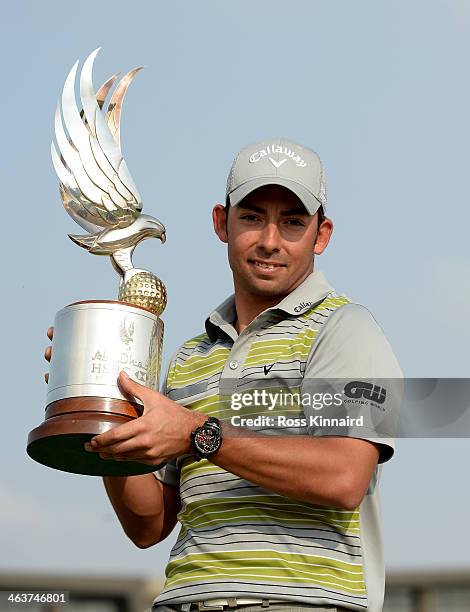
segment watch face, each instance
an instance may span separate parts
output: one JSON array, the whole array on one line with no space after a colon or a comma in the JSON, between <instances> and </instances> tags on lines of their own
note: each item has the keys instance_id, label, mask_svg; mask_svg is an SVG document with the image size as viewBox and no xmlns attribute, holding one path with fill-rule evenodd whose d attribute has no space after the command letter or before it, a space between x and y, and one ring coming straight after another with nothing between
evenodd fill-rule
<instances>
[{"instance_id":1,"label":"watch face","mask_svg":"<svg viewBox=\"0 0 470 612\"><path fill-rule=\"evenodd\" d=\"M213 452L218 449L220 441L220 437L218 433L212 428L202 428L197 430L194 437L194 441L197 449L204 454Z\"/></svg>"}]
</instances>

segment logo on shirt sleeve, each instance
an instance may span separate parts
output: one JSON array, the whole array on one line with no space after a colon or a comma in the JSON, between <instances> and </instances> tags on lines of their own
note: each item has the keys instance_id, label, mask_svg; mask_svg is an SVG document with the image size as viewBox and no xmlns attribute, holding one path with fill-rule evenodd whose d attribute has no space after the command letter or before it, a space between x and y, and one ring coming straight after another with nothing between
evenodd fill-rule
<instances>
[{"instance_id":1,"label":"logo on shirt sleeve","mask_svg":"<svg viewBox=\"0 0 470 612\"><path fill-rule=\"evenodd\" d=\"M353 381L346 384L344 388L344 392L347 397L354 399L359 399L363 398L379 404L384 404L386 397L386 389L377 385L363 381Z\"/></svg>"}]
</instances>

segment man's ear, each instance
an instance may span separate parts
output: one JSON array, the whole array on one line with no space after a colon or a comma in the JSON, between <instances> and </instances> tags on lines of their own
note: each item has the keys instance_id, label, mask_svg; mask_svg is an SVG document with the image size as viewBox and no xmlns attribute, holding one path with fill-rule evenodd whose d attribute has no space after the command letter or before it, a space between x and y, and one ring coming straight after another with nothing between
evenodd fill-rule
<instances>
[{"instance_id":1,"label":"man's ear","mask_svg":"<svg viewBox=\"0 0 470 612\"><path fill-rule=\"evenodd\" d=\"M314 254L318 255L322 253L326 248L329 242L331 235L333 231L333 223L330 218L325 218L318 229L318 230L314 246Z\"/></svg>"},{"instance_id":2,"label":"man's ear","mask_svg":"<svg viewBox=\"0 0 470 612\"><path fill-rule=\"evenodd\" d=\"M227 225L227 213L225 207L221 204L216 204L213 209L212 215L214 230L218 237L222 242L226 243L228 242Z\"/></svg>"}]
</instances>

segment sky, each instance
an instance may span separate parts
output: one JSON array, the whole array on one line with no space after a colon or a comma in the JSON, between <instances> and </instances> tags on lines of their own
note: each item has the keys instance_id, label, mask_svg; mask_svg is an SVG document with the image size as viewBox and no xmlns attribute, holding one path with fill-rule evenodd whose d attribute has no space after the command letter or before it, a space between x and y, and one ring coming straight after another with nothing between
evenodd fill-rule
<instances>
[{"instance_id":1,"label":"sky","mask_svg":"<svg viewBox=\"0 0 470 612\"><path fill-rule=\"evenodd\" d=\"M175 535L154 548L139 551L122 532L99 478L66 474L34 463L25 453L28 432L42 422L47 390L43 380L46 330L61 307L78 300L116 298L118 281L107 258L92 257L66 238L79 229L62 208L49 152L55 106L66 75L74 62L101 45L94 69L95 88L113 73L145 65L132 84L125 101L121 133L124 158L143 198L144 212L160 218L167 228L167 244L147 240L136 250L135 265L152 270L166 283L169 299L165 315L164 363L184 340L202 331L204 319L233 289L224 245L214 235L211 224L211 206L224 200L226 178L235 153L246 144L273 137L284 136L317 150L326 166L329 215L336 227L328 249L316 262L336 290L367 306L384 330L407 377L469 377L470 256L468 251L470 140L470 4L464 0L398 0L394 2L322 0L239 0L235 3L212 0L66 3L53 0L38 2L19 0L4 5L0 18L0 49L3 57L1 95L2 136L1 157L3 221L2 369L4 376L0 485L0 571L67 572L161 576ZM462 527L468 520L468 437L436 440L398 440L395 457L384 466L381 485L385 559L388 570L470 568L469 539Z\"/></svg>"}]
</instances>

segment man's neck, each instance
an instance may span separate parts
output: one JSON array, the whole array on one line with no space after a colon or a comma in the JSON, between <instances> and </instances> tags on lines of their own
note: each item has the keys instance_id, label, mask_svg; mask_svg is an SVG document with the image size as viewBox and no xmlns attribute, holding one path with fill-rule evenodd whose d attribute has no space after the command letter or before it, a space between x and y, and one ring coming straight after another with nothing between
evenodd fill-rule
<instances>
[{"instance_id":1,"label":"man's neck","mask_svg":"<svg viewBox=\"0 0 470 612\"><path fill-rule=\"evenodd\" d=\"M261 312L262 312L268 308L274 306L280 302L285 296L268 297L264 299L259 296L254 296L239 290L235 292L235 308L237 317L234 323L234 327L239 335Z\"/></svg>"},{"instance_id":2,"label":"man's neck","mask_svg":"<svg viewBox=\"0 0 470 612\"><path fill-rule=\"evenodd\" d=\"M234 278L234 285L235 293L234 298L235 302L236 318L233 325L239 335L257 316L268 308L275 306L280 303L283 299L298 287L314 270L310 270L304 277L299 279L298 281L291 289L289 293L263 297L258 294L254 294L248 291L244 287L239 285Z\"/></svg>"}]
</instances>

